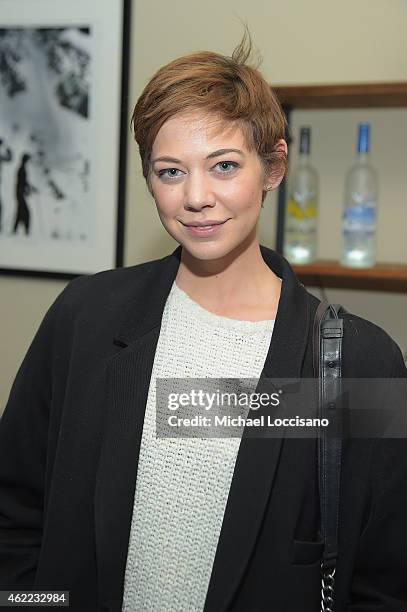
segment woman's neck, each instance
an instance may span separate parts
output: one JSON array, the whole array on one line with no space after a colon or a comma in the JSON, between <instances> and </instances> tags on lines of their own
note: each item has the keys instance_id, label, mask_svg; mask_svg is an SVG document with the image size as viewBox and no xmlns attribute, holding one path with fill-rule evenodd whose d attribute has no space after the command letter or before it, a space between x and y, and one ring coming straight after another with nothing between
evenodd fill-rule
<instances>
[{"instance_id":1,"label":"woman's neck","mask_svg":"<svg viewBox=\"0 0 407 612\"><path fill-rule=\"evenodd\" d=\"M214 313L239 319L256 321L275 318L281 289L281 281L267 265L262 257L259 244L257 240L251 243L247 248L229 254L225 258L214 260L198 260L182 248L181 260L176 279L176 284L201 306Z\"/></svg>"}]
</instances>

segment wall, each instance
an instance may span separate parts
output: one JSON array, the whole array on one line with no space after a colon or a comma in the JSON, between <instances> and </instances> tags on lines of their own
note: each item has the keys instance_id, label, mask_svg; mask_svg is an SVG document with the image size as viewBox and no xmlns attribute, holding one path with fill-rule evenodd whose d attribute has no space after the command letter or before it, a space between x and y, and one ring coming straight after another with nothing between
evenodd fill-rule
<instances>
[{"instance_id":1,"label":"wall","mask_svg":"<svg viewBox=\"0 0 407 612\"><path fill-rule=\"evenodd\" d=\"M181 54L200 49L209 49L229 54L241 36L242 28L239 19L247 22L254 40L264 59L262 69L267 79L275 84L355 82L407 80L407 38L404 31L407 18L407 0L343 0L339 3L328 0L290 0L286 2L266 0L217 2L209 0L203 3L179 0L168 3L153 0L135 0L132 19L130 102L134 102L151 74L160 66ZM337 219L341 206L343 173L352 160L355 122L361 117L373 120L374 164L380 169L382 190L379 253L381 259L407 261L406 218L407 201L406 174L407 111L332 111L328 113L294 113L294 130L305 121L314 127L314 158L321 175L320 256L336 256L339 237L337 231L331 241L332 218ZM45 311L64 286L63 281L0 277L0 338L3 354L0 376L0 412L7 398L14 375ZM165 255L176 246L162 228L142 178L136 148L130 137L128 149L128 179L125 242L125 264L129 265ZM407 343L405 319L407 295L330 290L327 297L385 327L405 350ZM266 202L261 218L260 242L270 247L274 246L275 216L275 197L273 193Z\"/></svg>"}]
</instances>

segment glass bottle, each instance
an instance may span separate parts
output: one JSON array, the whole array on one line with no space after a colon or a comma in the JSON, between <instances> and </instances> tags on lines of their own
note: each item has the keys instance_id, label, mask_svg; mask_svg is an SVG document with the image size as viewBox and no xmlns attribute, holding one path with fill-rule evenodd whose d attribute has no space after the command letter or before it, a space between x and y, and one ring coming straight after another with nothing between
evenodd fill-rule
<instances>
[{"instance_id":1,"label":"glass bottle","mask_svg":"<svg viewBox=\"0 0 407 612\"><path fill-rule=\"evenodd\" d=\"M289 183L289 197L286 209L284 254L290 263L297 264L306 264L315 261L317 252L317 228L318 206L318 175L310 160L311 140L311 129L308 125L300 128L299 159L291 175Z\"/></svg>"},{"instance_id":2,"label":"glass bottle","mask_svg":"<svg viewBox=\"0 0 407 612\"><path fill-rule=\"evenodd\" d=\"M345 197L342 222L342 247L341 264L348 267L364 268L373 266L376 261L376 223L378 186L377 173L369 162L370 123L360 123L358 129L357 152L356 160L347 173L345 185Z\"/></svg>"}]
</instances>

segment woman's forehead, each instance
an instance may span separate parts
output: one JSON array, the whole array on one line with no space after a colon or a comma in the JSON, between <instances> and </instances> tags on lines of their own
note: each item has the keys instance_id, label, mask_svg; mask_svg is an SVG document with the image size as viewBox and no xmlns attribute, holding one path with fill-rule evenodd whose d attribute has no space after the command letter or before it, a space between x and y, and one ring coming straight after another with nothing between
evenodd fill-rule
<instances>
[{"instance_id":1,"label":"woman's forehead","mask_svg":"<svg viewBox=\"0 0 407 612\"><path fill-rule=\"evenodd\" d=\"M155 154L163 147L168 148L168 145L175 149L177 146L186 147L208 147L215 148L238 147L241 149L247 149L246 138L239 122L227 120L217 115L205 113L201 111L190 111L176 114L165 122L160 129L153 144L153 150Z\"/></svg>"}]
</instances>

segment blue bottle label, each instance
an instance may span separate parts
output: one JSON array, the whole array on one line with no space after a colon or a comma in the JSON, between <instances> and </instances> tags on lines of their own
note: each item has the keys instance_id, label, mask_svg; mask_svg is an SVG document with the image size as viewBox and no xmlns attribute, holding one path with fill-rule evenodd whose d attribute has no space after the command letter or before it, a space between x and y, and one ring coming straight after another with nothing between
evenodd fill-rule
<instances>
[{"instance_id":1,"label":"blue bottle label","mask_svg":"<svg viewBox=\"0 0 407 612\"><path fill-rule=\"evenodd\" d=\"M374 225L376 220L376 208L374 204L368 203L370 204L358 205L346 208L343 213L343 218L345 222L367 225Z\"/></svg>"}]
</instances>

